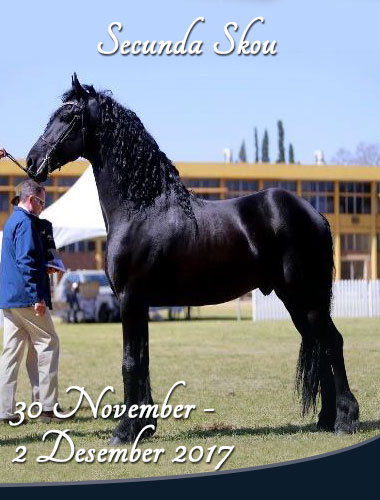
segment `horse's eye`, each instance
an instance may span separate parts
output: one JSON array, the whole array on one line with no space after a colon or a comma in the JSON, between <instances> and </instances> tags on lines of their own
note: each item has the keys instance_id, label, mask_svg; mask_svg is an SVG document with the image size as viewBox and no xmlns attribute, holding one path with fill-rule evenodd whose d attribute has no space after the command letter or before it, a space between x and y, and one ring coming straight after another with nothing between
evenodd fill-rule
<instances>
[{"instance_id":1,"label":"horse's eye","mask_svg":"<svg viewBox=\"0 0 380 500\"><path fill-rule=\"evenodd\" d=\"M61 115L61 121L65 122L69 122L71 119L71 114L69 113L63 113L65 114Z\"/></svg>"}]
</instances>

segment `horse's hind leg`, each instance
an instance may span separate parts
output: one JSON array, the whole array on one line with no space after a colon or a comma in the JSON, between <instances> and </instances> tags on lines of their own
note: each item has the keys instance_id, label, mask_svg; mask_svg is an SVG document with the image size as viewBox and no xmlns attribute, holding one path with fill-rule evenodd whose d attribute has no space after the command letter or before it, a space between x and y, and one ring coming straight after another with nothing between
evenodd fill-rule
<instances>
[{"instance_id":1,"label":"horse's hind leg","mask_svg":"<svg viewBox=\"0 0 380 500\"><path fill-rule=\"evenodd\" d=\"M320 363L320 380L321 402L321 410L318 417L318 428L321 430L330 431L334 431L335 423L337 414L336 409L336 395L334 377L330 363L324 350L322 348Z\"/></svg>"},{"instance_id":2,"label":"horse's hind leg","mask_svg":"<svg viewBox=\"0 0 380 500\"><path fill-rule=\"evenodd\" d=\"M320 388L322 399L322 407L319 417L318 426L323 429L351 433L357 431L359 412L358 403L350 390L346 373L343 354L343 338L336 328L326 307L305 307L305 297L297 301L289 301L285 296L281 296L289 311L296 327L302 335L302 341L299 358L297 379L302 398L304 414L315 405L317 395Z\"/></svg>"},{"instance_id":3,"label":"horse's hind leg","mask_svg":"<svg viewBox=\"0 0 380 500\"><path fill-rule=\"evenodd\" d=\"M282 297L292 317L294 323L302 338L297 369L297 387L301 395L304 415L311 409L315 407L319 388L321 392L322 407L319 415L318 426L321 429L333 431L336 418L336 397L334 380L331 366L326 354L317 339L317 335L313 330L323 329L323 325L314 320L310 321L308 314L296 307L292 308L286 298Z\"/></svg>"},{"instance_id":4,"label":"horse's hind leg","mask_svg":"<svg viewBox=\"0 0 380 500\"><path fill-rule=\"evenodd\" d=\"M320 340L333 370L336 395L336 408L337 414L335 424L335 432L347 432L351 433L356 431L358 427L359 411L359 406L355 398L350 390L347 378L343 354L343 338L335 326L330 316L328 318L326 334L321 336Z\"/></svg>"}]
</instances>

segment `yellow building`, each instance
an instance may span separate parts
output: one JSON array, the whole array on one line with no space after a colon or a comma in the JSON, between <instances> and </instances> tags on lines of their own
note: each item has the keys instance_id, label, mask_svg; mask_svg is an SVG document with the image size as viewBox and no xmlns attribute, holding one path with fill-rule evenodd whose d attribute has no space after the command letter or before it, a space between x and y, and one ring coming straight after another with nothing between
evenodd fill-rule
<instances>
[{"instance_id":1,"label":"yellow building","mask_svg":"<svg viewBox=\"0 0 380 500\"><path fill-rule=\"evenodd\" d=\"M277 164L219 163L179 163L175 163L185 184L199 196L209 199L224 199L239 196L270 187L282 187L294 192L306 199L329 220L334 236L336 279L377 279L380 275L380 258L378 250L380 239L380 167L361 166ZM69 164L52 174L46 183L47 204L51 204L61 195L67 191L88 166L87 161L78 161ZM11 210L10 200L13 195L15 185L25 178L12 162L7 159L0 162L0 226L2 227ZM99 258L100 243L93 240L71 245L64 249L66 263L70 268L99 267L101 262Z\"/></svg>"}]
</instances>

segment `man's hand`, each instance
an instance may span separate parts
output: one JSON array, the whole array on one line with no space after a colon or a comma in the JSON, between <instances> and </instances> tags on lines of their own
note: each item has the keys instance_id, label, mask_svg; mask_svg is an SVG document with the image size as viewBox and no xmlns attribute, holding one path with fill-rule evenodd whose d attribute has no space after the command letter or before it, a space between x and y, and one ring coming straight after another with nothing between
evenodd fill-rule
<instances>
[{"instance_id":1,"label":"man's hand","mask_svg":"<svg viewBox=\"0 0 380 500\"><path fill-rule=\"evenodd\" d=\"M57 273L58 275L58 279L61 279L63 277L64 273L63 271L53 268L48 266L47 268L47 272L49 276L50 275Z\"/></svg>"},{"instance_id":2,"label":"man's hand","mask_svg":"<svg viewBox=\"0 0 380 500\"><path fill-rule=\"evenodd\" d=\"M36 316L43 316L45 313L46 309L46 305L44 301L45 300L42 300L34 305L34 309L36 313Z\"/></svg>"},{"instance_id":3,"label":"man's hand","mask_svg":"<svg viewBox=\"0 0 380 500\"><path fill-rule=\"evenodd\" d=\"M0 159L6 156L6 154L7 154L5 149L4 148L0 148Z\"/></svg>"}]
</instances>

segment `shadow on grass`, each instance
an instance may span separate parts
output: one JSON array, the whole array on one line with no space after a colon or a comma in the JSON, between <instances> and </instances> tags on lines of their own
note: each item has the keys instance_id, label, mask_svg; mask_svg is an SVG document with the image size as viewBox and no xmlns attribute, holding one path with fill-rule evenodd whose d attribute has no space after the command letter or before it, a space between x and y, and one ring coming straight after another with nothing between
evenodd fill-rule
<instances>
[{"instance_id":1,"label":"shadow on grass","mask_svg":"<svg viewBox=\"0 0 380 500\"><path fill-rule=\"evenodd\" d=\"M185 318L180 319L176 319L170 320L166 318L163 318L159 320L150 320L150 323L185 323L209 321L237 321L237 320L236 316L211 316L207 317L204 317L192 318L189 320ZM239 320L242 321L252 321L252 318L248 317L243 317Z\"/></svg>"},{"instance_id":2,"label":"shadow on grass","mask_svg":"<svg viewBox=\"0 0 380 500\"><path fill-rule=\"evenodd\" d=\"M291 424L275 427L268 426L253 428L234 428L227 425L218 424L213 427L207 428L197 427L174 435L164 436L157 435L147 440L142 439L143 443L158 441L181 441L185 439L204 439L216 437L258 436L269 436L267 435L282 436L293 435L303 433L311 433L320 434L324 432L317 429L317 425L312 423L298 426ZM28 435L0 438L0 446L14 446L35 443L42 443L42 436L50 429L48 427L39 433L34 432ZM113 427L104 430L78 431L71 427L60 424L56 429L62 430L69 428L71 437L75 442L75 438L93 438L108 441L112 436ZM374 421L366 421L360 423L358 434L367 432L380 430L380 420ZM52 442L56 440L57 435L53 433L45 438L45 442ZM75 424L75 420L67 423L70 424ZM80 420L87 420L86 417Z\"/></svg>"},{"instance_id":3,"label":"shadow on grass","mask_svg":"<svg viewBox=\"0 0 380 500\"><path fill-rule=\"evenodd\" d=\"M311 424L299 425L295 425L291 424L275 427L268 426L264 427L248 428L234 428L227 425L225 426L218 424L217 426L209 428L203 428L199 427L185 431L167 438L157 436L156 440L171 441L185 439L203 439L215 437L257 436L269 436L267 435L282 436L304 433L315 433L317 434L326 433L318 429L316 423L309 423ZM380 430L380 421L360 422L358 434L371 431ZM326 432L327 434L331 434L333 433Z\"/></svg>"},{"instance_id":4,"label":"shadow on grass","mask_svg":"<svg viewBox=\"0 0 380 500\"><path fill-rule=\"evenodd\" d=\"M27 435L4 438L0 438L0 446L12 446L28 444L48 442L54 442L57 438L57 434L53 433L45 437L45 441L42 441L42 436L51 429L46 428L40 433L35 433ZM100 430L92 431L90 432L76 431L70 428L68 433L75 443L75 438L85 438L92 437L103 440L112 438L112 429ZM68 428L67 426L60 424L54 428L52 426L52 430L64 430Z\"/></svg>"},{"instance_id":5,"label":"shadow on grass","mask_svg":"<svg viewBox=\"0 0 380 500\"><path fill-rule=\"evenodd\" d=\"M289 435L304 432L319 432L317 428L316 424L309 424L302 426L298 426L290 424L284 426L274 427L240 428L234 428L227 425L225 426L219 425L214 428L205 428L199 427L182 432L167 439L162 440L167 440L196 439L203 439L217 437L255 436L280 435ZM379 429L380 427L380 421L379 423Z\"/></svg>"}]
</instances>

